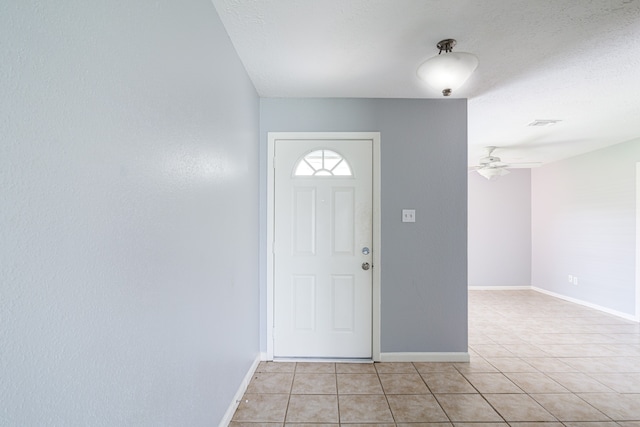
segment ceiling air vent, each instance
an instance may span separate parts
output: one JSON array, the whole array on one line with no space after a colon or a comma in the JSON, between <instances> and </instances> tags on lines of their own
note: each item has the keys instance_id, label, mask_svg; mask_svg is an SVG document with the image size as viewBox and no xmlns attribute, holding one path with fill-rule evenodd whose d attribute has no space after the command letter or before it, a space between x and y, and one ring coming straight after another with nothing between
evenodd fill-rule
<instances>
[{"instance_id":1,"label":"ceiling air vent","mask_svg":"<svg viewBox=\"0 0 640 427\"><path fill-rule=\"evenodd\" d=\"M535 120L532 122L528 124L528 126L533 127L541 127L550 126L555 124L561 121L562 120L549 119L545 119L547 120Z\"/></svg>"}]
</instances>

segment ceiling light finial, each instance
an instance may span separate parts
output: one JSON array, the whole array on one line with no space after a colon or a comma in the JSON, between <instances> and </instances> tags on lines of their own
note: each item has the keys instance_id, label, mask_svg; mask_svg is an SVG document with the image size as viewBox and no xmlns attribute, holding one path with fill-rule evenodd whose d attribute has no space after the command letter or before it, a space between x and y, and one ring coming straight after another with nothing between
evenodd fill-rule
<instances>
[{"instance_id":1,"label":"ceiling light finial","mask_svg":"<svg viewBox=\"0 0 640 427\"><path fill-rule=\"evenodd\" d=\"M443 50L447 53L451 53L453 48L457 43L458 42L454 39L446 39L441 41L436 45L439 50L439 54L441 54Z\"/></svg>"},{"instance_id":2,"label":"ceiling light finial","mask_svg":"<svg viewBox=\"0 0 640 427\"><path fill-rule=\"evenodd\" d=\"M453 47L457 44L456 39L443 39L436 46L439 50L438 55L428 59L420 65L417 71L418 77L437 90L441 90L444 96L450 96L452 92L462 86L478 66L478 58L474 55L470 53L460 52L452 52Z\"/></svg>"}]
</instances>

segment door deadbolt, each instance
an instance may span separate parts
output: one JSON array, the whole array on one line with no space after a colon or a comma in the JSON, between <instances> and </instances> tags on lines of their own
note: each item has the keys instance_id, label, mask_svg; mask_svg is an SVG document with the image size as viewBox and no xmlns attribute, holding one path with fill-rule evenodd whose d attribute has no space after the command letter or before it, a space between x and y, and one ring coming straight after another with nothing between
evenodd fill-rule
<instances>
[{"instance_id":1,"label":"door deadbolt","mask_svg":"<svg viewBox=\"0 0 640 427\"><path fill-rule=\"evenodd\" d=\"M367 262L362 263L362 266L361 266L363 270L369 270L370 266L371 265Z\"/></svg>"}]
</instances>

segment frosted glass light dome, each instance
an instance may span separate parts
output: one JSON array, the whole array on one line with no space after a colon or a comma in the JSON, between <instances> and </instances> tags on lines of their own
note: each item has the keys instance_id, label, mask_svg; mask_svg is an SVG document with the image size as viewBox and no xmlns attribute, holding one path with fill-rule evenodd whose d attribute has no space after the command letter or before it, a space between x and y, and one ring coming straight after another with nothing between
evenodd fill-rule
<instances>
[{"instance_id":1,"label":"frosted glass light dome","mask_svg":"<svg viewBox=\"0 0 640 427\"><path fill-rule=\"evenodd\" d=\"M444 48L440 45L447 41L440 42L437 46L441 49L441 53L427 60L420 65L417 70L418 77L433 88L442 92L444 96L449 96L452 91L456 90L464 84L478 66L478 58L474 55L470 53L460 52L451 52L451 48L455 45L455 40L449 39L454 42L446 46L446 50L442 52Z\"/></svg>"},{"instance_id":2,"label":"frosted glass light dome","mask_svg":"<svg viewBox=\"0 0 640 427\"><path fill-rule=\"evenodd\" d=\"M507 169L500 167L484 167L486 168L481 168L477 170L479 174L489 180L495 180L502 176L511 173Z\"/></svg>"}]
</instances>

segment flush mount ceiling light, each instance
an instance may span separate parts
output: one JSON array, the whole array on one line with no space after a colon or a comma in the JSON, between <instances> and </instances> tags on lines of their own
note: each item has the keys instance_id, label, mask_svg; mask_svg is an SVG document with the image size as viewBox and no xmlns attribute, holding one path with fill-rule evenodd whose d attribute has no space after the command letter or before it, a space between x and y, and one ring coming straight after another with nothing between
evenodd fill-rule
<instances>
[{"instance_id":1,"label":"flush mount ceiling light","mask_svg":"<svg viewBox=\"0 0 640 427\"><path fill-rule=\"evenodd\" d=\"M419 66L417 72L418 77L436 90L441 90L444 96L450 96L453 90L456 90L465 83L478 66L478 58L474 55L470 53L460 52L452 52L452 48L457 44L456 40L452 39L446 39L441 41L436 45L439 50L438 55L428 59Z\"/></svg>"}]
</instances>

